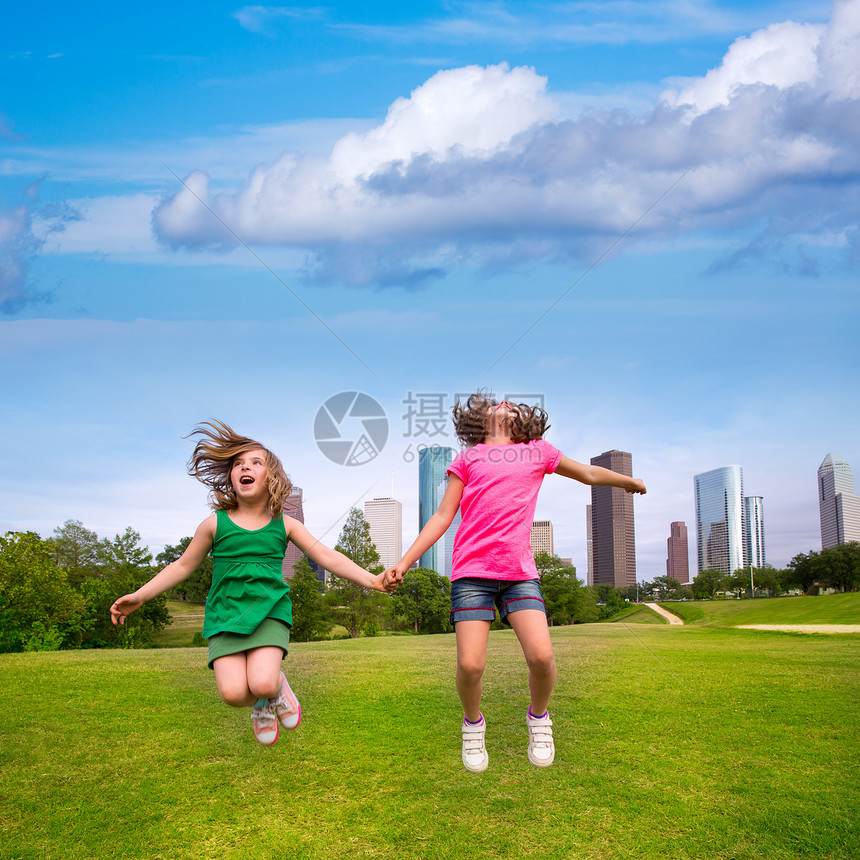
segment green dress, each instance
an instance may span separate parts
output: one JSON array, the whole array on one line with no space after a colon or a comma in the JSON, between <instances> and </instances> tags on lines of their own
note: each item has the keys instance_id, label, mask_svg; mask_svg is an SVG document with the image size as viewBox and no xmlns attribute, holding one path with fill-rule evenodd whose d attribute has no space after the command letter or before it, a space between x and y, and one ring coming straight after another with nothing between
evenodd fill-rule
<instances>
[{"instance_id":1,"label":"green dress","mask_svg":"<svg viewBox=\"0 0 860 860\"><path fill-rule=\"evenodd\" d=\"M213 547L214 565L212 583L206 603L203 637L209 639L220 634L251 635L267 619L274 619L286 625L287 639L292 620L292 606L289 594L289 585L283 581L282 566L287 544L287 538L282 517L273 518L264 528L252 531L233 523L225 510L216 513L216 531ZM248 647L258 647L259 642Z\"/></svg>"}]
</instances>

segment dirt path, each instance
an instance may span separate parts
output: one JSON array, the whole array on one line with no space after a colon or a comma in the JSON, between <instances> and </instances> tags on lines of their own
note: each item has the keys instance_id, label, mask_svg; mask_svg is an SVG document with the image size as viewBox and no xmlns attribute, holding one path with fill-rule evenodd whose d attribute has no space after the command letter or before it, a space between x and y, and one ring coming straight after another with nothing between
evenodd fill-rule
<instances>
[{"instance_id":1,"label":"dirt path","mask_svg":"<svg viewBox=\"0 0 860 860\"><path fill-rule=\"evenodd\" d=\"M684 623L682 619L676 615L654 603L645 603L644 605L648 607L658 614L665 618L669 623L671 625L683 625Z\"/></svg>"},{"instance_id":2,"label":"dirt path","mask_svg":"<svg viewBox=\"0 0 860 860\"><path fill-rule=\"evenodd\" d=\"M819 624L801 625L738 625L737 629L752 629L770 631L796 632L805 633L860 633L860 625L834 624L823 625Z\"/></svg>"}]
</instances>

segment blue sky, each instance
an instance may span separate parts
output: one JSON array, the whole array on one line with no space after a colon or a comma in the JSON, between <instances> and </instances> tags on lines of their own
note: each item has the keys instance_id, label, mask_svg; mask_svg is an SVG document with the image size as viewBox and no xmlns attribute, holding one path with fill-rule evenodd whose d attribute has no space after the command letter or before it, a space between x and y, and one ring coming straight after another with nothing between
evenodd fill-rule
<instances>
[{"instance_id":1,"label":"blue sky","mask_svg":"<svg viewBox=\"0 0 860 860\"><path fill-rule=\"evenodd\" d=\"M214 2L117 8L114 4L10 10L0 39L0 375L3 393L0 528L50 533L71 518L108 537L132 525L154 552L190 533L206 513L204 489L183 472L192 444L183 438L200 420L218 418L274 448L305 495L306 522L333 544L349 506L392 493L404 503L404 541L417 534L417 445L455 443L447 424L418 431L407 401L418 400L431 418L457 394L482 388L542 396L552 423L547 439L580 462L614 447L629 451L650 493L636 502L639 578L663 575L670 521L687 521L694 561L693 474L736 462L744 467L745 493L764 496L768 561L781 567L797 552L820 548L815 471L827 452L839 451L860 471L857 314L860 259L860 2L440 3L266 7ZM341 391L365 391L384 407L390 427L382 453L363 465L344 467L326 459L314 442L314 419L324 400ZM544 483L537 515L554 521L557 552L585 571L585 488L553 476Z\"/></svg>"}]
</instances>

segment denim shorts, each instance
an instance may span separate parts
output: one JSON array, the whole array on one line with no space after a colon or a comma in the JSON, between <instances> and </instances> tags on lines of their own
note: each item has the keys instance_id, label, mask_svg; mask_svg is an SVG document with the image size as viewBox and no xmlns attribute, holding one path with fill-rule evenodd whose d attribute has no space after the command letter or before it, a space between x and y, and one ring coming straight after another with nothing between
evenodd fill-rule
<instances>
[{"instance_id":1,"label":"denim shorts","mask_svg":"<svg viewBox=\"0 0 860 860\"><path fill-rule=\"evenodd\" d=\"M493 622L497 607L502 623L508 624L507 614L524 609L536 609L546 613L545 606L538 579L519 581L513 581L472 577L464 577L453 581L451 585L451 605L450 620L452 625L458 621L469 620L484 620Z\"/></svg>"}]
</instances>

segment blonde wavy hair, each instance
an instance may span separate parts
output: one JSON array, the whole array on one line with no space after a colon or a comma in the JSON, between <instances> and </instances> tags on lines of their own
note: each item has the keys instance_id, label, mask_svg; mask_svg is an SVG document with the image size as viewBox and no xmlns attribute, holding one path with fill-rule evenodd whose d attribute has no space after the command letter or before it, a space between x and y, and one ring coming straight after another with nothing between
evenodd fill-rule
<instances>
[{"instance_id":1,"label":"blonde wavy hair","mask_svg":"<svg viewBox=\"0 0 860 860\"><path fill-rule=\"evenodd\" d=\"M452 409L454 428L458 439L466 445L471 446L483 442L487 435L487 421L493 409L501 402L482 391L478 391L467 399L465 405L461 405L459 399ZM511 429L511 438L513 442L525 442L542 438L549 426L547 413L542 408L521 403L509 405L515 406L515 411L506 421Z\"/></svg>"},{"instance_id":2,"label":"blonde wavy hair","mask_svg":"<svg viewBox=\"0 0 860 860\"><path fill-rule=\"evenodd\" d=\"M251 450L260 449L266 453L267 487L269 496L268 509L274 518L284 511L286 501L292 489L292 485L279 458L262 444L250 438L238 434L223 422L215 420L211 422L201 422L187 437L200 436L188 464L188 472L211 489L209 496L211 507L216 510L234 511L238 506L236 495L230 480L230 473L236 456Z\"/></svg>"}]
</instances>

